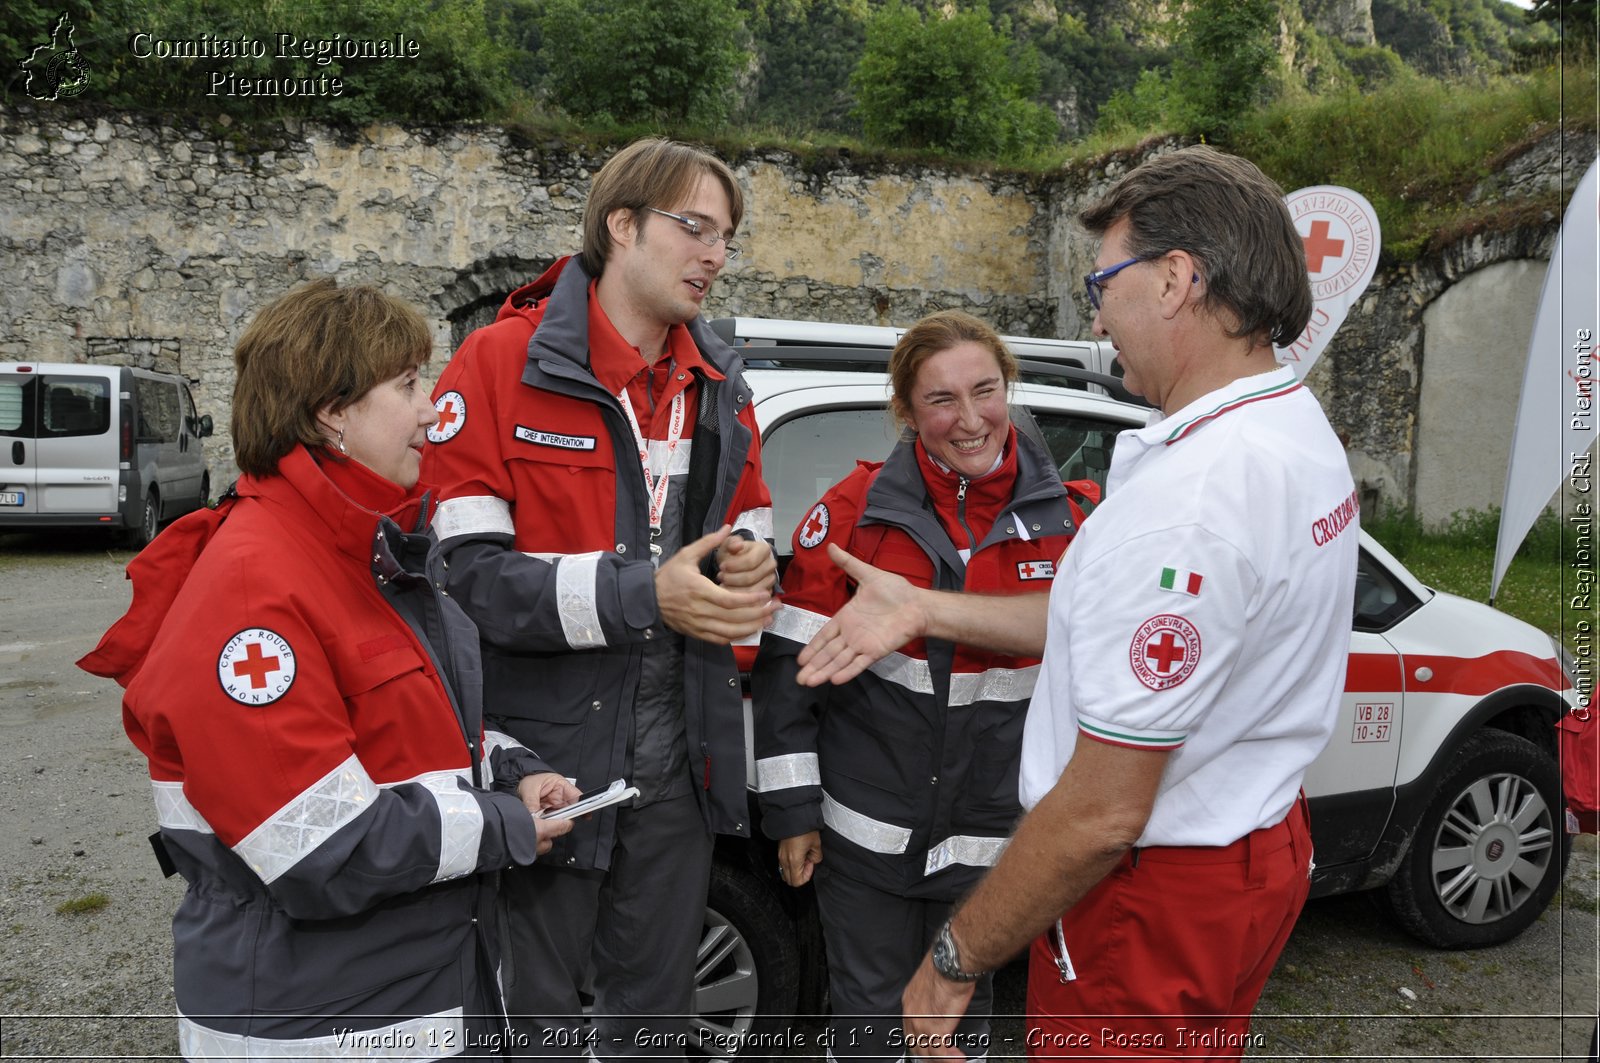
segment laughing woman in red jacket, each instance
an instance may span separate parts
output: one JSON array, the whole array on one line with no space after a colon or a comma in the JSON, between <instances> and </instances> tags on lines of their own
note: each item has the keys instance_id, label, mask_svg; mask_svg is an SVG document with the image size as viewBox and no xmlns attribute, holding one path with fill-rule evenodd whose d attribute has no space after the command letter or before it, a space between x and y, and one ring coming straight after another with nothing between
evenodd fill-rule
<instances>
[{"instance_id":1,"label":"laughing woman in red jacket","mask_svg":"<svg viewBox=\"0 0 1600 1063\"><path fill-rule=\"evenodd\" d=\"M780 841L780 872L792 887L815 879L828 959L833 1014L830 1057L889 1062L904 1057L900 994L956 901L998 856L1019 813L1017 782L1023 719L1039 663L948 642L918 639L843 686L801 687L796 656L854 590L827 555L830 542L921 587L1005 594L1044 593L1081 515L1045 449L1012 428L1006 399L1018 362L992 329L968 314L946 310L907 329L891 355L892 411L913 432L881 463L864 463L824 495L795 532L793 560L785 575L781 607L763 634L753 680L758 782L765 834ZM985 974L958 1034L963 1054L979 1058L986 1052L992 977ZM1095 484L1075 485L1085 497L1098 497Z\"/></svg>"},{"instance_id":2,"label":"laughing woman in red jacket","mask_svg":"<svg viewBox=\"0 0 1600 1063\"><path fill-rule=\"evenodd\" d=\"M418 479L421 446L436 414L417 373L433 346L428 326L413 309L371 287L340 288L327 278L298 288L260 312L237 344L232 433L242 477L217 508L180 519L130 565L134 605L81 665L123 683L125 730L148 759L160 830L155 843L164 866L189 882L174 921L179 1043L185 1058L335 1058L377 1053L498 1056L505 1047L494 928L495 872L533 862L572 822L532 815L569 803L578 792L524 747L483 727L478 642L473 626L424 574L431 500Z\"/></svg>"}]
</instances>

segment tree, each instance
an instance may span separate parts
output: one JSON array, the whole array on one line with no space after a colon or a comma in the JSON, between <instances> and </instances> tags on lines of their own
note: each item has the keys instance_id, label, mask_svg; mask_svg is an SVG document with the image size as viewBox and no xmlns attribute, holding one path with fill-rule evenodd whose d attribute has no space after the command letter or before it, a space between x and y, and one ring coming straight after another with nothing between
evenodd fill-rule
<instances>
[{"instance_id":1,"label":"tree","mask_svg":"<svg viewBox=\"0 0 1600 1063\"><path fill-rule=\"evenodd\" d=\"M547 91L558 105L578 117L604 117L620 123L665 122L709 125L725 118L731 103L731 90L746 56L737 44L741 23L733 0L599 0L549 0L544 10L542 39Z\"/></svg>"},{"instance_id":2,"label":"tree","mask_svg":"<svg viewBox=\"0 0 1600 1063\"><path fill-rule=\"evenodd\" d=\"M873 15L867 24L865 52L851 79L865 138L886 146L921 147L961 155L1008 159L1022 158L1055 141L1056 125L1052 112L1029 99L1037 84L1037 57L1031 48L1013 58L1008 38L995 32L985 7L968 8L945 17L933 13L926 17L900 0L892 0Z\"/></svg>"},{"instance_id":3,"label":"tree","mask_svg":"<svg viewBox=\"0 0 1600 1063\"><path fill-rule=\"evenodd\" d=\"M1195 0L1184 15L1173 63L1168 74L1145 70L1131 92L1118 92L1101 110L1101 127L1108 130L1162 128L1213 138L1224 137L1237 120L1266 99L1277 57L1274 45L1278 21L1278 0Z\"/></svg>"}]
</instances>

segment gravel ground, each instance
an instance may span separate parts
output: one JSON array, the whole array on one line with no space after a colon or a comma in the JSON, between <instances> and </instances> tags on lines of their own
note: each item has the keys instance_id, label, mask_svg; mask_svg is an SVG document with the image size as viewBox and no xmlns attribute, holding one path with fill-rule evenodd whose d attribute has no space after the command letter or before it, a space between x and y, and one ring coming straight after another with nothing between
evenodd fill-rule
<instances>
[{"instance_id":1,"label":"gravel ground","mask_svg":"<svg viewBox=\"0 0 1600 1063\"><path fill-rule=\"evenodd\" d=\"M175 1058L169 919L183 891L179 880L163 880L145 838L155 828L144 761L122 734L119 689L72 666L131 600L122 570L131 555L88 535L0 535L0 876L0 1057L78 1060ZM1509 945L1473 952L1446 952L1422 946L1385 922L1363 895L1334 898L1310 904L1257 1010L1252 1058L1372 1060L1584 1060L1597 1003L1597 928L1600 924L1600 856L1592 838L1579 838L1558 902L1527 932ZM1020 1056L1018 1025L1000 1025L995 1056ZM1001 1001L1021 1002L1020 975L1014 969L1004 974Z\"/></svg>"}]
</instances>

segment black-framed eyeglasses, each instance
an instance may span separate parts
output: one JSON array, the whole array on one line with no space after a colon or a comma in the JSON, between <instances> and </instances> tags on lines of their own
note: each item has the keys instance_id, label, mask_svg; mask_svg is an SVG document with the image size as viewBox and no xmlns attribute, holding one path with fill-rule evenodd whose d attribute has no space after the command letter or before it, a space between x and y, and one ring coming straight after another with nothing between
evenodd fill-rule
<instances>
[{"instance_id":1,"label":"black-framed eyeglasses","mask_svg":"<svg viewBox=\"0 0 1600 1063\"><path fill-rule=\"evenodd\" d=\"M714 247L720 240L724 245L726 258L731 261L739 256L741 247L714 227L697 219L669 212L652 207L646 207L649 211L669 218L681 224L696 240L709 247Z\"/></svg>"},{"instance_id":2,"label":"black-framed eyeglasses","mask_svg":"<svg viewBox=\"0 0 1600 1063\"><path fill-rule=\"evenodd\" d=\"M1100 309L1104 283L1119 272L1135 264L1149 260L1143 256L1131 258L1122 262L1085 275L1084 282L1088 298L1092 308L1097 311Z\"/></svg>"}]
</instances>

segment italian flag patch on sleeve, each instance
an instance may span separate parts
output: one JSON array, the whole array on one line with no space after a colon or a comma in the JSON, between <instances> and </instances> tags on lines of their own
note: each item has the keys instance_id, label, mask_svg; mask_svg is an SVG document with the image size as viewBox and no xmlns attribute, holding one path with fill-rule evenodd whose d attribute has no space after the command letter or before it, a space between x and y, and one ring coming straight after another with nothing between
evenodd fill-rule
<instances>
[{"instance_id":1,"label":"italian flag patch on sleeve","mask_svg":"<svg viewBox=\"0 0 1600 1063\"><path fill-rule=\"evenodd\" d=\"M1160 589L1196 596L1200 594L1203 578L1200 573L1168 567L1162 569L1159 583Z\"/></svg>"}]
</instances>

